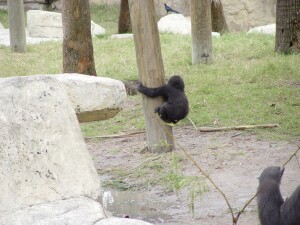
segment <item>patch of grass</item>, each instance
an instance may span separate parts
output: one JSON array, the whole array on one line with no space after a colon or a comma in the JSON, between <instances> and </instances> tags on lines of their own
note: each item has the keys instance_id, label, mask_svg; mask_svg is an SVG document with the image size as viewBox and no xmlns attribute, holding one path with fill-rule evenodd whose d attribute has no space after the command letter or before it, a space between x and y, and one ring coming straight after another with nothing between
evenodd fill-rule
<instances>
[{"instance_id":1,"label":"patch of grass","mask_svg":"<svg viewBox=\"0 0 300 225\"><path fill-rule=\"evenodd\" d=\"M90 7L91 19L96 23L100 25L106 29L106 31L109 35L114 34L118 32L118 23L119 13L120 7L119 9L119 4L115 4L109 5L105 4L101 5L97 4L91 4Z\"/></svg>"},{"instance_id":2,"label":"patch of grass","mask_svg":"<svg viewBox=\"0 0 300 225\"><path fill-rule=\"evenodd\" d=\"M6 10L0 9L0 21L2 25L6 28L8 28L8 15Z\"/></svg>"},{"instance_id":3,"label":"patch of grass","mask_svg":"<svg viewBox=\"0 0 300 225\"><path fill-rule=\"evenodd\" d=\"M179 191L186 188L188 189L189 208L194 216L195 202L197 198L201 198L203 193L209 191L209 189L204 178L205 177L186 175L182 172L182 168L183 166L181 162L181 156L176 154L177 153L172 152L172 156L170 169L165 174L161 180L162 180L162 186L163 184L166 188L166 189L174 191L178 194Z\"/></svg>"},{"instance_id":4,"label":"patch of grass","mask_svg":"<svg viewBox=\"0 0 300 225\"><path fill-rule=\"evenodd\" d=\"M190 111L189 116L196 126L224 126L247 125L277 123L280 127L275 129L255 130L256 133L266 138L288 139L300 136L300 72L299 68L300 54L281 55L274 52L274 36L262 35L247 35L242 33L223 34L221 38L213 38L213 63L209 65L191 65L191 37L161 33L160 38L165 73L167 77L176 74L181 75L186 82L186 91L190 104ZM95 62L98 75L121 80L137 80L138 76L133 39L118 40L109 38L109 35L117 32L118 16L119 10L118 6L92 5L91 10L92 19L107 29L108 36L93 39ZM9 48L0 46L0 77L19 76L23 75L60 73L62 69L62 47L60 42L51 42L38 45L30 45L27 52L23 54L11 53ZM95 136L140 130L144 128L144 121L140 95L128 98L126 104L131 104L128 108L110 120L84 124L81 126L85 136ZM189 119L185 119L176 126L191 125Z\"/></svg>"},{"instance_id":5,"label":"patch of grass","mask_svg":"<svg viewBox=\"0 0 300 225\"><path fill-rule=\"evenodd\" d=\"M125 191L130 189L131 185L127 183L122 180L109 180L111 181L102 182L102 187L105 188L111 188L115 190Z\"/></svg>"}]
</instances>

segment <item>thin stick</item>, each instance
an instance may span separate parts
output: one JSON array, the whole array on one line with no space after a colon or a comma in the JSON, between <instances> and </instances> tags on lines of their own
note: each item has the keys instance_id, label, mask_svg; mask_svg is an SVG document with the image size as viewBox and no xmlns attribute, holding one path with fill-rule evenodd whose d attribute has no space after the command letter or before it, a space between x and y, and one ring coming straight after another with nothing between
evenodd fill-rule
<instances>
[{"instance_id":1,"label":"thin stick","mask_svg":"<svg viewBox=\"0 0 300 225\"><path fill-rule=\"evenodd\" d=\"M190 118L191 117L187 117L188 119L192 124L197 131L198 129L194 123Z\"/></svg>"},{"instance_id":2,"label":"thin stick","mask_svg":"<svg viewBox=\"0 0 300 225\"><path fill-rule=\"evenodd\" d=\"M238 212L237 216L235 217L233 222L235 223L233 224L236 224L240 216L249 204L256 198L257 194L257 193L250 199L249 199L242 209Z\"/></svg>"},{"instance_id":3,"label":"thin stick","mask_svg":"<svg viewBox=\"0 0 300 225\"><path fill-rule=\"evenodd\" d=\"M197 129L201 132L215 132L219 131L236 130L244 130L248 129L265 128L274 128L278 127L278 124L265 124L263 125L250 125L238 126L220 127L213 128L211 127L201 127Z\"/></svg>"},{"instance_id":4,"label":"thin stick","mask_svg":"<svg viewBox=\"0 0 300 225\"><path fill-rule=\"evenodd\" d=\"M233 222L234 220L234 216L232 208L226 196L222 191L215 183L205 171L203 170L202 169L196 162L186 151L176 140L175 138L174 140L176 143L186 155L200 171L212 184L218 191L223 197L226 202L226 203L230 210L232 216Z\"/></svg>"},{"instance_id":5,"label":"thin stick","mask_svg":"<svg viewBox=\"0 0 300 225\"><path fill-rule=\"evenodd\" d=\"M296 157L296 155L300 149L300 146L298 146L298 148L290 157L283 165L284 168L289 162L290 162L293 157Z\"/></svg>"},{"instance_id":6,"label":"thin stick","mask_svg":"<svg viewBox=\"0 0 300 225\"><path fill-rule=\"evenodd\" d=\"M89 137L85 137L85 139L89 139L102 138L120 138L134 135L138 134L142 134L146 132L144 131L140 131L136 132L125 134L109 135L99 136Z\"/></svg>"}]
</instances>

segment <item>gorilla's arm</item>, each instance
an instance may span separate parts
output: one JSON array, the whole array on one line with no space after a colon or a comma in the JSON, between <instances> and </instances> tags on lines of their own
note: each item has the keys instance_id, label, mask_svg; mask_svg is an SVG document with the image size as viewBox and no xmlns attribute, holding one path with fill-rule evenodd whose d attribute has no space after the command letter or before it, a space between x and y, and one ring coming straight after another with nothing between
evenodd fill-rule
<instances>
[{"instance_id":1,"label":"gorilla's arm","mask_svg":"<svg viewBox=\"0 0 300 225\"><path fill-rule=\"evenodd\" d=\"M155 88L149 88L141 84L138 87L138 91L149 97L154 97L163 96L166 100L167 96L167 85L165 85Z\"/></svg>"}]
</instances>

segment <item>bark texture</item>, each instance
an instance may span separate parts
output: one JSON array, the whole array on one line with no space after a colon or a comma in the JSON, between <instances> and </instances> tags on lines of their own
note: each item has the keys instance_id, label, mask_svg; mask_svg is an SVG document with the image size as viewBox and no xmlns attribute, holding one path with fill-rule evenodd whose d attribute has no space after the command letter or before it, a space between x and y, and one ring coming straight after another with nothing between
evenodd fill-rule
<instances>
[{"instance_id":1,"label":"bark texture","mask_svg":"<svg viewBox=\"0 0 300 225\"><path fill-rule=\"evenodd\" d=\"M221 33L228 32L228 29L226 21L225 16L223 9L223 5L222 5L221 1L217 1L215 0L211 2L211 13L212 27L212 31Z\"/></svg>"},{"instance_id":2,"label":"bark texture","mask_svg":"<svg viewBox=\"0 0 300 225\"><path fill-rule=\"evenodd\" d=\"M281 53L300 52L300 0L277 0L276 11L276 28L275 47L275 51Z\"/></svg>"},{"instance_id":3,"label":"bark texture","mask_svg":"<svg viewBox=\"0 0 300 225\"><path fill-rule=\"evenodd\" d=\"M212 60L212 37L211 8L211 0L191 0L191 15L192 37L192 64L203 63L210 63Z\"/></svg>"},{"instance_id":4,"label":"bark texture","mask_svg":"<svg viewBox=\"0 0 300 225\"><path fill-rule=\"evenodd\" d=\"M130 14L128 0L121 0L119 19L118 28L118 32L119 34L126 33L131 33L132 31L130 19Z\"/></svg>"},{"instance_id":5,"label":"bark texture","mask_svg":"<svg viewBox=\"0 0 300 225\"><path fill-rule=\"evenodd\" d=\"M83 74L92 75L96 76L95 64L94 62L93 47L91 33L91 21L89 5L89 0L71 0L67 1L63 1L63 9L62 16L64 37L63 38L63 73L78 73Z\"/></svg>"}]
</instances>

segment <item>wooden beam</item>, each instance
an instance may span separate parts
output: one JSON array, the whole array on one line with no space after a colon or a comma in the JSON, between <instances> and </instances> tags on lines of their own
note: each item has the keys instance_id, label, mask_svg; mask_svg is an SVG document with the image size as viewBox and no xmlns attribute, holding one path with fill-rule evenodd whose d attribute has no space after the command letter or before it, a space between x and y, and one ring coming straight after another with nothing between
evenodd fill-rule
<instances>
[{"instance_id":1,"label":"wooden beam","mask_svg":"<svg viewBox=\"0 0 300 225\"><path fill-rule=\"evenodd\" d=\"M10 41L10 45L12 52L25 52L27 47L26 44L25 22L24 11L24 7L23 0L8 0L7 3L8 9L9 25Z\"/></svg>"},{"instance_id":2,"label":"wooden beam","mask_svg":"<svg viewBox=\"0 0 300 225\"><path fill-rule=\"evenodd\" d=\"M203 63L212 63L212 33L211 10L211 0L191 0L191 18L192 40L192 64Z\"/></svg>"},{"instance_id":3,"label":"wooden beam","mask_svg":"<svg viewBox=\"0 0 300 225\"><path fill-rule=\"evenodd\" d=\"M129 4L132 28L134 36L137 63L138 67L139 77L143 84L148 87L157 87L165 84L165 78L158 31L155 15L154 0L129 0ZM143 105L146 124L146 132L148 144L148 149L152 152L158 152L171 151L174 147L174 141L171 127L163 123L163 122L154 112L154 108L162 104L163 100L162 98L150 98L143 95Z\"/></svg>"}]
</instances>

